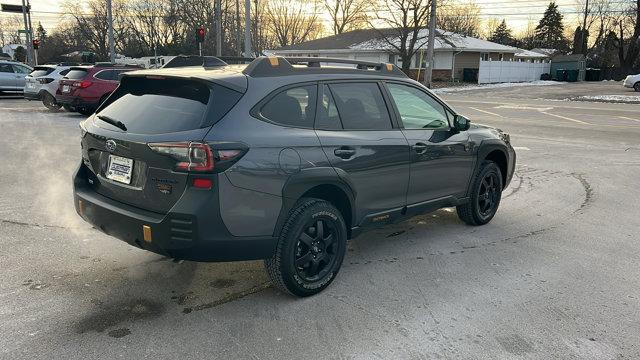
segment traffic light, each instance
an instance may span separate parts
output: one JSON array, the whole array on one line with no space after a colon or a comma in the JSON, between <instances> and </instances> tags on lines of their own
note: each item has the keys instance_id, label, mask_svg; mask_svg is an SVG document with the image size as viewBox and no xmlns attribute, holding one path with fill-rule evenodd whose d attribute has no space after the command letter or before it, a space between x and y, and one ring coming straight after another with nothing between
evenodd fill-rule
<instances>
[{"instance_id":1,"label":"traffic light","mask_svg":"<svg viewBox=\"0 0 640 360\"><path fill-rule=\"evenodd\" d=\"M205 28L201 26L197 29L196 36L197 42L200 43L204 42L205 34Z\"/></svg>"},{"instance_id":2,"label":"traffic light","mask_svg":"<svg viewBox=\"0 0 640 360\"><path fill-rule=\"evenodd\" d=\"M33 49L37 50L38 49L40 44L40 40L38 39L33 39L32 41Z\"/></svg>"}]
</instances>

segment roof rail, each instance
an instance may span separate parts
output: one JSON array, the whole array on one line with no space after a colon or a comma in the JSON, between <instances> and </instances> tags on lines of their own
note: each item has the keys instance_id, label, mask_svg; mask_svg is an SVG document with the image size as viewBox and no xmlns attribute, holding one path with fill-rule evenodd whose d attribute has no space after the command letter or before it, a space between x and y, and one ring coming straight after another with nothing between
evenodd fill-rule
<instances>
[{"instance_id":1,"label":"roof rail","mask_svg":"<svg viewBox=\"0 0 640 360\"><path fill-rule=\"evenodd\" d=\"M249 64L243 72L246 75L253 77L263 77L308 74L339 73L352 73L377 72L383 75L391 76L406 77L406 74L395 65L388 63L380 63L343 59L316 57L289 57L271 56L269 57L259 57ZM333 67L323 68L322 64L346 64L355 65L355 68L337 67ZM306 67L294 67L294 65L306 65Z\"/></svg>"},{"instance_id":2,"label":"roof rail","mask_svg":"<svg viewBox=\"0 0 640 360\"><path fill-rule=\"evenodd\" d=\"M226 62L217 57L211 56L187 55L177 55L165 63L161 68L173 68L180 67L201 66L206 68L213 67L217 67L229 65Z\"/></svg>"}]
</instances>

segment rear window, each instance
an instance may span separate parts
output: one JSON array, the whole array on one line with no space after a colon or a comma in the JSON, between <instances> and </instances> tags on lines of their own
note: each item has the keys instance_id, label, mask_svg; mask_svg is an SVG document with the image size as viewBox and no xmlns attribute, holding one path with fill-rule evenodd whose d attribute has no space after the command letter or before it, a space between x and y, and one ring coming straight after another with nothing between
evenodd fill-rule
<instances>
[{"instance_id":1,"label":"rear window","mask_svg":"<svg viewBox=\"0 0 640 360\"><path fill-rule=\"evenodd\" d=\"M37 67L29 74L33 77L39 77L47 75L53 72L54 70L54 68L44 67Z\"/></svg>"},{"instance_id":2,"label":"rear window","mask_svg":"<svg viewBox=\"0 0 640 360\"><path fill-rule=\"evenodd\" d=\"M224 87L215 84L210 86L196 81L173 79L161 79L127 78L99 112L98 115L108 116L125 124L128 133L147 134L158 134L192 130L209 126L222 117L238 101L242 94ZM112 128L109 124L100 121L98 126ZM214 103L208 115L207 112L210 102Z\"/></svg>"},{"instance_id":3,"label":"rear window","mask_svg":"<svg viewBox=\"0 0 640 360\"><path fill-rule=\"evenodd\" d=\"M79 69L73 69L69 71L66 76L68 79L77 80L83 79L86 75L87 74L87 70Z\"/></svg>"}]
</instances>

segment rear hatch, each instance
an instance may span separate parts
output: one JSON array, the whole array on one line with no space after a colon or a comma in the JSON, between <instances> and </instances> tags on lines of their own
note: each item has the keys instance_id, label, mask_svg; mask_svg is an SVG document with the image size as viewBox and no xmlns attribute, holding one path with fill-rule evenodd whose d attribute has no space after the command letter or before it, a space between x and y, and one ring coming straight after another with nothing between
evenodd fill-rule
<instances>
[{"instance_id":1,"label":"rear hatch","mask_svg":"<svg viewBox=\"0 0 640 360\"><path fill-rule=\"evenodd\" d=\"M242 97L241 93L218 85L197 80L150 76L146 77L125 77L118 88L98 110L94 115L81 125L86 132L82 138L83 161L89 170L89 184L97 192L109 198L146 210L162 213L168 212L185 190L192 170L189 166L182 168L176 157L182 151L191 151L190 145L200 143L215 122L221 118ZM188 149L180 148L186 144Z\"/></svg>"},{"instance_id":2,"label":"rear hatch","mask_svg":"<svg viewBox=\"0 0 640 360\"><path fill-rule=\"evenodd\" d=\"M37 93L39 91L43 84L49 83L55 79L46 76L50 74L55 71L55 67L45 66L36 66L33 70L25 79L25 87L24 91L27 92Z\"/></svg>"},{"instance_id":3,"label":"rear hatch","mask_svg":"<svg viewBox=\"0 0 640 360\"><path fill-rule=\"evenodd\" d=\"M75 95L76 90L90 85L89 81L84 80L87 76L89 72L89 68L85 67L72 67L65 77L61 79L59 85L59 89L61 94L67 96L71 96Z\"/></svg>"}]
</instances>

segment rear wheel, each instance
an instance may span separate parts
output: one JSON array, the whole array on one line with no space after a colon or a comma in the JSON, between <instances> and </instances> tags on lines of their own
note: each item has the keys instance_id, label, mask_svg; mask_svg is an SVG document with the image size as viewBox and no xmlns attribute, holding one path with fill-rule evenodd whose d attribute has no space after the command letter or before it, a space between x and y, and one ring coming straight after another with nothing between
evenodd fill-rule
<instances>
[{"instance_id":1,"label":"rear wheel","mask_svg":"<svg viewBox=\"0 0 640 360\"><path fill-rule=\"evenodd\" d=\"M77 107L77 112L78 112L83 115L87 116L92 114L94 112L94 108L86 107L79 107L78 109Z\"/></svg>"},{"instance_id":2,"label":"rear wheel","mask_svg":"<svg viewBox=\"0 0 640 360\"><path fill-rule=\"evenodd\" d=\"M339 271L345 254L346 244L346 225L341 214L332 204L323 200L307 198L301 199L290 213L282 229L274 258L265 260L265 267L274 285L278 288L293 295L303 297L313 295L325 289L333 280Z\"/></svg>"},{"instance_id":3,"label":"rear wheel","mask_svg":"<svg viewBox=\"0 0 640 360\"><path fill-rule=\"evenodd\" d=\"M481 166L472 183L470 201L465 204L457 206L457 213L460 219L466 223L474 226L487 224L494 216L499 206L502 192L502 178L500 169L497 164L491 161L484 161Z\"/></svg>"},{"instance_id":4,"label":"rear wheel","mask_svg":"<svg viewBox=\"0 0 640 360\"><path fill-rule=\"evenodd\" d=\"M640 82L636 82L634 85L634 87L633 87L636 92L640 92Z\"/></svg>"},{"instance_id":5,"label":"rear wheel","mask_svg":"<svg viewBox=\"0 0 640 360\"><path fill-rule=\"evenodd\" d=\"M59 110L61 106L62 105L58 104L53 96L47 92L44 92L42 99L42 101L45 107L50 110Z\"/></svg>"}]
</instances>

